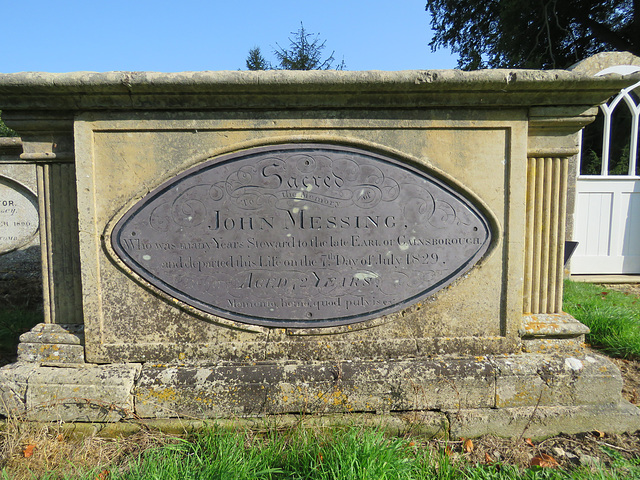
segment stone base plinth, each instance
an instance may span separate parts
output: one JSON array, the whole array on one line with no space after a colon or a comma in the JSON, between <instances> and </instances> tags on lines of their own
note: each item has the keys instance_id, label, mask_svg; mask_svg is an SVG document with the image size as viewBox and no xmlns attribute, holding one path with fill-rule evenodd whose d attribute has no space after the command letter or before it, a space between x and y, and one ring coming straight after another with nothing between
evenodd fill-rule
<instances>
[{"instance_id":1,"label":"stone base plinth","mask_svg":"<svg viewBox=\"0 0 640 480\"><path fill-rule=\"evenodd\" d=\"M235 363L211 365L191 364L160 365L156 364L60 364L56 366L21 362L0 369L0 388L4 415L19 414L28 420L78 422L115 422L128 419L235 419L282 417L301 414L309 416L360 415L401 418L405 425L434 435L473 436L489 433L506 436L528 435L534 437L596 429L609 432L635 431L640 428L640 411L621 398L622 381L619 370L606 358L583 351L581 355L528 353L500 356L374 361Z\"/></svg>"},{"instance_id":2,"label":"stone base plinth","mask_svg":"<svg viewBox=\"0 0 640 480\"><path fill-rule=\"evenodd\" d=\"M84 349L84 326L75 324L70 325L60 324L39 324L28 332L21 335L18 347L18 362L34 362L58 364L63 363L80 364L85 362Z\"/></svg>"}]
</instances>

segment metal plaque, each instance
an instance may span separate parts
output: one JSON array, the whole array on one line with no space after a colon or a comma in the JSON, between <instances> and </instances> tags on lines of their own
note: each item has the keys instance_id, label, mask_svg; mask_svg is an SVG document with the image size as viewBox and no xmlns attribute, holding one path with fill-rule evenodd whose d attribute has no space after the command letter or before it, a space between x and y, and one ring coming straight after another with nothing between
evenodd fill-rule
<instances>
[{"instance_id":1,"label":"metal plaque","mask_svg":"<svg viewBox=\"0 0 640 480\"><path fill-rule=\"evenodd\" d=\"M388 157L357 149L330 145L290 144L248 150L209 160L178 175L145 196L118 221L111 234L112 247L125 264L146 281L172 297L210 314L250 324L278 327L325 327L359 322L401 310L429 296L472 268L488 249L491 235L488 221L481 212L457 191L420 169Z\"/></svg>"}]
</instances>

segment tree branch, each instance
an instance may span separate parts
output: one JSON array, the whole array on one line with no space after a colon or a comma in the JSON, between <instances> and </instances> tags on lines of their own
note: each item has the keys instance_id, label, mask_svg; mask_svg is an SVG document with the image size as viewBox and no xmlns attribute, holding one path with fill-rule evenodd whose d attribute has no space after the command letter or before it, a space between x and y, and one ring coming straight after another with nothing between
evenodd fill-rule
<instances>
[{"instance_id":1,"label":"tree branch","mask_svg":"<svg viewBox=\"0 0 640 480\"><path fill-rule=\"evenodd\" d=\"M602 41L607 43L617 50L624 51L629 51L635 54L638 54L639 46L633 44L615 31L611 30L608 26L596 21L589 17L577 14L575 18L577 22L581 24L588 29L592 31L595 36ZM634 17L634 24L637 20Z\"/></svg>"}]
</instances>

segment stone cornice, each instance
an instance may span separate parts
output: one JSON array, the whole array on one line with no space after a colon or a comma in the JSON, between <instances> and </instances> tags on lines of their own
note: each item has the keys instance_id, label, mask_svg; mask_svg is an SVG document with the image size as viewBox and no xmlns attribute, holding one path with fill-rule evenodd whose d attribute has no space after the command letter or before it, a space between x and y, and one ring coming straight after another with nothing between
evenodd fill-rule
<instances>
[{"instance_id":1,"label":"stone cornice","mask_svg":"<svg viewBox=\"0 0 640 480\"><path fill-rule=\"evenodd\" d=\"M269 71L257 72L235 71L167 73L146 72L68 73L29 73L0 74L0 109L5 110L137 110L242 109L365 108L478 107L496 106L515 107L538 105L593 105L603 102L613 93L639 80L640 75L594 77L562 70L547 71L527 70L490 70L467 72L456 70L430 70L393 72L373 71L352 72L320 71Z\"/></svg>"}]
</instances>

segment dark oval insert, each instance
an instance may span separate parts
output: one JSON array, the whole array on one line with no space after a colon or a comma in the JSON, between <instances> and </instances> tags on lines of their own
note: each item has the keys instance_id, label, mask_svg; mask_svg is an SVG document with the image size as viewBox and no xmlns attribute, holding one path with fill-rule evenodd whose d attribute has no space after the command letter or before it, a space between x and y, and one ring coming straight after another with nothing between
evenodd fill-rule
<instances>
[{"instance_id":1,"label":"dark oval insert","mask_svg":"<svg viewBox=\"0 0 640 480\"><path fill-rule=\"evenodd\" d=\"M396 312L431 295L471 269L488 249L491 235L488 220L466 198L436 178L419 169L388 157L354 148L317 144L290 144L252 149L211 159L188 170L161 185L135 204L117 223L111 235L112 247L125 264L141 277L170 296L209 314L246 323L274 327L323 327L350 324Z\"/></svg>"}]
</instances>

